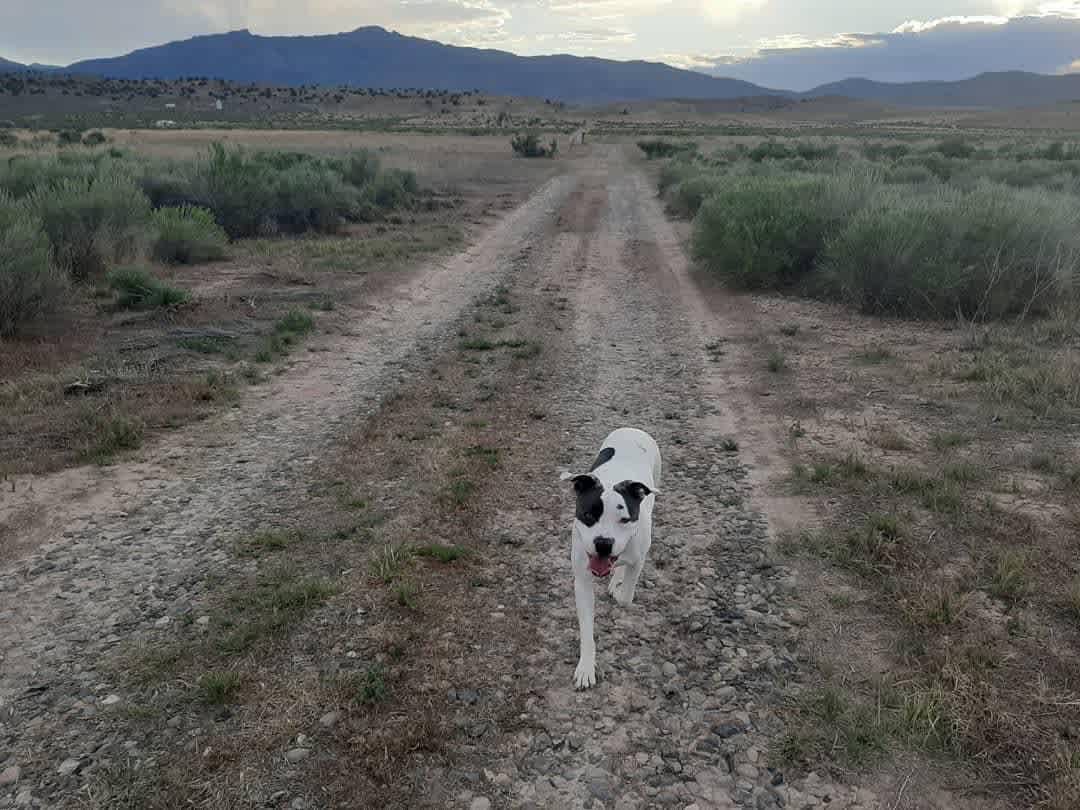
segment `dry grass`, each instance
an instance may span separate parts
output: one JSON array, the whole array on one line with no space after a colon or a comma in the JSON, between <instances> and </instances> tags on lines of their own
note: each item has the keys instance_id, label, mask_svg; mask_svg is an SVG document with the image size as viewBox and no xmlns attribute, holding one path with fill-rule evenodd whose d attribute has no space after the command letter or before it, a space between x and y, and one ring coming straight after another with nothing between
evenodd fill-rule
<instances>
[{"instance_id":1,"label":"dry grass","mask_svg":"<svg viewBox=\"0 0 1080 810\"><path fill-rule=\"evenodd\" d=\"M505 140L492 138L237 130L185 132L111 132L119 144L158 157L191 157L219 138L256 148L343 153L359 147L376 149L385 165L416 169L422 185L435 188L417 211L391 215L385 222L355 226L342 236L239 240L230 247L230 260L205 267L156 267L153 273L169 285L192 293L191 301L166 311L127 313L115 309L110 293L87 284L71 307L18 340L0 340L0 475L45 473L88 461L107 463L123 457L158 432L210 415L287 358L310 328L283 328L283 319L305 312L323 336L348 330L355 306L426 258L459 248L474 228L492 221L555 170L513 160Z\"/></svg>"},{"instance_id":2,"label":"dry grass","mask_svg":"<svg viewBox=\"0 0 1080 810\"><path fill-rule=\"evenodd\" d=\"M790 707L795 730L782 751L785 761L807 767L886 767L892 752L912 748L959 765L965 789L1054 808L1075 807L1080 743L1067 729L1080 723L1074 676L1080 661L1080 588L1076 565L1080 519L1070 474L1080 459L1080 439L1076 427L1080 334L1065 320L973 330L872 320L813 303L761 298L756 301L762 325L796 321L805 327L785 350L791 373L781 377L775 415L786 430L796 412L801 435L794 447L794 486L826 515L823 529L786 539L784 550L825 560L824 578L853 585L865 597L828 603L847 629L843 640L829 639L822 644L853 667L848 676L828 681L831 691ZM886 685L872 675L885 667L894 675ZM820 405L809 414L797 404L810 398ZM857 362L846 368L827 359L848 356ZM860 650L878 650L872 661ZM828 331L811 327L827 321Z\"/></svg>"}]
</instances>

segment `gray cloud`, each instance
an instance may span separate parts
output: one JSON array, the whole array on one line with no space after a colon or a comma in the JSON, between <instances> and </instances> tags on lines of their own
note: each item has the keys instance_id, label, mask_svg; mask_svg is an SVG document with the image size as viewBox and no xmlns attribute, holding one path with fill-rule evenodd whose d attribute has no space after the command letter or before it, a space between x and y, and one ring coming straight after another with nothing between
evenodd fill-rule
<instances>
[{"instance_id":1,"label":"gray cloud","mask_svg":"<svg viewBox=\"0 0 1080 810\"><path fill-rule=\"evenodd\" d=\"M1015 18L1003 23L947 22L920 30L873 34L850 34L802 47L764 47L751 57L709 56L691 57L681 60L686 66L718 75L739 78L772 87L801 90L845 78L858 77L891 82L967 78L986 71L1021 70L1042 73L1061 73L1080 58L1080 20L1074 17L1046 16Z\"/></svg>"}]
</instances>

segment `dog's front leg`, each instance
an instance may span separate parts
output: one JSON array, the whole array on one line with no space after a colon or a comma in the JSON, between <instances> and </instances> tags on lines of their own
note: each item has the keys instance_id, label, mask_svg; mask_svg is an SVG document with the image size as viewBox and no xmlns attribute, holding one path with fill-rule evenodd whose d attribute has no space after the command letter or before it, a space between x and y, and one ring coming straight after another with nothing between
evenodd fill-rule
<instances>
[{"instance_id":1,"label":"dog's front leg","mask_svg":"<svg viewBox=\"0 0 1080 810\"><path fill-rule=\"evenodd\" d=\"M625 567L625 572L619 586L612 594L619 605L624 607L628 606L632 603L635 593L637 583L643 568L643 561L635 564L627 564Z\"/></svg>"},{"instance_id":2,"label":"dog's front leg","mask_svg":"<svg viewBox=\"0 0 1080 810\"><path fill-rule=\"evenodd\" d=\"M593 632L594 600L593 583L575 571L574 584L576 605L579 624L580 648L579 660L575 673L574 680L576 688L588 688L596 684L595 665L595 645Z\"/></svg>"}]
</instances>

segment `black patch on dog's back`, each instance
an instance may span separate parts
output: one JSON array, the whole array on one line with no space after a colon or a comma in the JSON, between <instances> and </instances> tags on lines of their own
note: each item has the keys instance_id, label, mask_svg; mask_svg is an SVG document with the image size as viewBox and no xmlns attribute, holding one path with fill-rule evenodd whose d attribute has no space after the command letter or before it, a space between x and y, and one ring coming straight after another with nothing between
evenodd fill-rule
<instances>
[{"instance_id":1,"label":"black patch on dog's back","mask_svg":"<svg viewBox=\"0 0 1080 810\"><path fill-rule=\"evenodd\" d=\"M615 448L608 447L601 450L589 470L589 472L593 472L599 467L611 460L615 454Z\"/></svg>"},{"instance_id":2,"label":"black patch on dog's back","mask_svg":"<svg viewBox=\"0 0 1080 810\"><path fill-rule=\"evenodd\" d=\"M637 521L639 517L641 501L651 493L651 490L643 483L627 480L619 483L614 486L614 491L621 495L626 503L628 514L628 518L632 521Z\"/></svg>"},{"instance_id":3,"label":"black patch on dog's back","mask_svg":"<svg viewBox=\"0 0 1080 810\"><path fill-rule=\"evenodd\" d=\"M602 497L604 490L603 485L591 475L583 475L575 477L574 486L577 495L576 518L587 527L595 525L602 516L604 508Z\"/></svg>"}]
</instances>

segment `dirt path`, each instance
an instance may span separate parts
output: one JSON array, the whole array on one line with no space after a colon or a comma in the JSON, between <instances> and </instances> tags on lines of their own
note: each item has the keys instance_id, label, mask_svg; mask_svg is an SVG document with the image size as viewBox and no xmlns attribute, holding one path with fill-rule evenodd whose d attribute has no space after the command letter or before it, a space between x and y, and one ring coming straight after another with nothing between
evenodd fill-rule
<instances>
[{"instance_id":1,"label":"dirt path","mask_svg":"<svg viewBox=\"0 0 1080 810\"><path fill-rule=\"evenodd\" d=\"M812 776L795 780L770 766L770 755L784 739L783 704L801 690L803 674L796 575L772 556L765 507L781 525L791 521L779 503L761 498L773 451L765 424L757 420L738 357L717 347L745 326L738 313L710 308L688 274L685 256L648 183L620 148L596 146L572 173L549 183L467 252L394 291L357 325L354 335L276 383L264 397L185 434L144 466L125 465L96 481L76 471L69 499L58 479L37 488L39 548L0 571L0 658L0 769L19 767L20 782L0 788L0 807L67 804L105 752L124 744L125 730L94 720L115 690L100 667L121 642L162 640L237 566L227 539L255 525L286 524L306 495L295 483L318 477L344 433L374 425L351 454L384 453L394 431L413 417L388 395L417 388L420 376L453 381L451 365L463 362L451 334L466 306L502 283L519 302L518 331L542 342L542 365L502 379L506 401L494 408L489 436L507 451L480 491L488 499L468 534L490 544L481 565L488 584L469 596L468 629L438 630L441 647L425 650L456 689L429 704L462 732L437 759L418 761L396 789L410 796L404 806L611 808L807 807L878 808L874 795ZM556 473L586 464L607 431L626 423L651 431L665 452L664 494L658 505L654 547L635 605L622 611L606 596L597 600L598 689L578 693L571 688L577 645L567 546L570 499ZM299 762L261 751L233 752L243 790L217 774L212 806L373 806L347 790L349 764L326 755L305 774ZM399 525L423 528L438 504L406 490L440 459L433 449L422 459L398 438L407 466L396 472L388 459L370 463L368 487L381 487ZM323 618L324 656L355 656L365 631ZM354 575L335 609L346 618L369 585ZM466 428L447 417L442 442ZM294 650L289 666L318 668ZM320 743L317 724L303 739Z\"/></svg>"}]
</instances>

